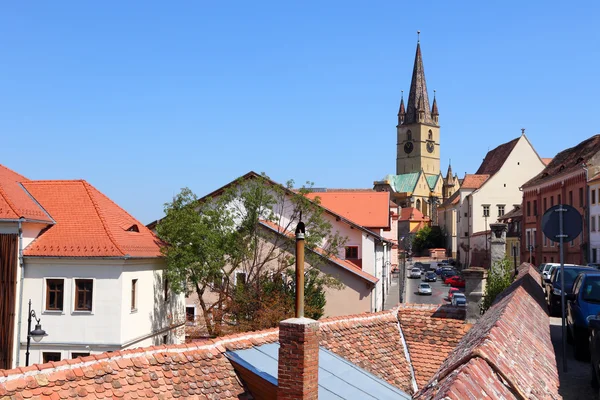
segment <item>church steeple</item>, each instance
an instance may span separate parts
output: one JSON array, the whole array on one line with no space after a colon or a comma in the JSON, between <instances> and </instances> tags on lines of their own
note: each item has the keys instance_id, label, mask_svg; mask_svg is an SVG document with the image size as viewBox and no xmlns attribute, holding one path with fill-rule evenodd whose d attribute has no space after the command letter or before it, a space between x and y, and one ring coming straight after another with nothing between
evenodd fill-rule
<instances>
[{"instance_id":1,"label":"church steeple","mask_svg":"<svg viewBox=\"0 0 600 400\"><path fill-rule=\"evenodd\" d=\"M436 98L435 89L434 91L434 98L431 113L432 118L435 124L438 125L439 123L439 115Z\"/></svg>"},{"instance_id":2,"label":"church steeple","mask_svg":"<svg viewBox=\"0 0 600 400\"><path fill-rule=\"evenodd\" d=\"M403 96L403 92L402 90L401 101L398 116L398 125L401 125L404 121L406 112L405 109L404 101Z\"/></svg>"},{"instance_id":3,"label":"church steeple","mask_svg":"<svg viewBox=\"0 0 600 400\"><path fill-rule=\"evenodd\" d=\"M407 105L407 112L403 123L405 124L418 123L435 124L431 115L423 64L420 46L420 42L418 42L416 52L410 90Z\"/></svg>"}]
</instances>

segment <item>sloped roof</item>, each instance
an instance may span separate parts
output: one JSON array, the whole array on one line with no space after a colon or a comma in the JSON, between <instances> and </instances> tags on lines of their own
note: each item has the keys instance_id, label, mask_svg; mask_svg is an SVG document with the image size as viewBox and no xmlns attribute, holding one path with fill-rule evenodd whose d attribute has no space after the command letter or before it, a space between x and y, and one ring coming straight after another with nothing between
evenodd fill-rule
<instances>
[{"instance_id":1,"label":"sloped roof","mask_svg":"<svg viewBox=\"0 0 600 400\"><path fill-rule=\"evenodd\" d=\"M519 270L518 278L512 285L498 296L494 304L462 339L432 378L427 386L415 395L415 399L454 399L479 398L502 399L542 398L561 399L558 389L559 380L550 332L549 321L544 300L544 293L540 285L540 275L531 264L523 264Z\"/></svg>"},{"instance_id":2,"label":"sloped roof","mask_svg":"<svg viewBox=\"0 0 600 400\"><path fill-rule=\"evenodd\" d=\"M498 218L499 221L504 221L515 218L521 218L523 215L523 211L521 207L522 206L515 206L511 211Z\"/></svg>"},{"instance_id":3,"label":"sloped roof","mask_svg":"<svg viewBox=\"0 0 600 400\"><path fill-rule=\"evenodd\" d=\"M461 189L478 189L489 179L490 175L484 174L485 175L473 174L466 174L461 185Z\"/></svg>"},{"instance_id":4,"label":"sloped roof","mask_svg":"<svg viewBox=\"0 0 600 400\"><path fill-rule=\"evenodd\" d=\"M554 158L542 158L542 160L543 164L547 166L553 159Z\"/></svg>"},{"instance_id":5,"label":"sloped roof","mask_svg":"<svg viewBox=\"0 0 600 400\"><path fill-rule=\"evenodd\" d=\"M437 183L438 179L440 179L440 175L427 175L426 173L425 177L429 187L432 190L434 190Z\"/></svg>"},{"instance_id":6,"label":"sloped roof","mask_svg":"<svg viewBox=\"0 0 600 400\"><path fill-rule=\"evenodd\" d=\"M411 399L411 396L388 383L384 380L349 362L332 352L320 347L318 353L319 362L318 369L318 398L322 400L329 400L367 398L375 400L388 400ZM226 352L226 356L236 364L254 374L259 376L274 386L278 386L279 362L279 343L269 343L247 349Z\"/></svg>"},{"instance_id":7,"label":"sloped roof","mask_svg":"<svg viewBox=\"0 0 600 400\"><path fill-rule=\"evenodd\" d=\"M564 150L556 155L543 171L521 186L524 187L530 187L547 181L551 181L557 177L571 173L579 170L583 171L582 164L585 163L590 171L590 177L599 172L600 164L600 135L595 135L583 141L574 147Z\"/></svg>"},{"instance_id":8,"label":"sloped roof","mask_svg":"<svg viewBox=\"0 0 600 400\"><path fill-rule=\"evenodd\" d=\"M406 114L404 124L416 123L418 120L418 113L420 109L424 114L424 123L434 125L431 115L424 71L422 56L420 47L420 43L417 43L410 89L407 105Z\"/></svg>"},{"instance_id":9,"label":"sloped roof","mask_svg":"<svg viewBox=\"0 0 600 400\"><path fill-rule=\"evenodd\" d=\"M416 208L412 207L406 207L401 209L399 221L429 221L429 218L425 216L424 215L421 211Z\"/></svg>"},{"instance_id":10,"label":"sloped roof","mask_svg":"<svg viewBox=\"0 0 600 400\"><path fill-rule=\"evenodd\" d=\"M388 182L392 188L394 192L400 193L405 192L413 192L415 188L419 178L421 172L414 172L410 173L395 175L387 175L383 180L384 182Z\"/></svg>"},{"instance_id":11,"label":"sloped roof","mask_svg":"<svg viewBox=\"0 0 600 400\"><path fill-rule=\"evenodd\" d=\"M365 227L376 228L388 228L390 223L389 210L390 196L390 192L362 191L347 191L329 189L325 192L312 192L307 194L307 197L312 200L319 196L321 206L322 206L356 223Z\"/></svg>"},{"instance_id":12,"label":"sloped roof","mask_svg":"<svg viewBox=\"0 0 600 400\"><path fill-rule=\"evenodd\" d=\"M493 175L498 172L516 145L520 138L520 137L512 140L499 146L492 150L487 153L482 163L476 173L476 175Z\"/></svg>"},{"instance_id":13,"label":"sloped roof","mask_svg":"<svg viewBox=\"0 0 600 400\"><path fill-rule=\"evenodd\" d=\"M398 311L398 316L408 348L418 387L424 387L439 368L448 355L458 344L462 338L472 325L464 322L465 310L456 308L449 305L401 304Z\"/></svg>"},{"instance_id":14,"label":"sloped roof","mask_svg":"<svg viewBox=\"0 0 600 400\"><path fill-rule=\"evenodd\" d=\"M22 218L50 223L54 221L44 210L27 192L22 186L22 183L30 181L27 178L13 171L0 164L0 220L12 220Z\"/></svg>"},{"instance_id":15,"label":"sloped roof","mask_svg":"<svg viewBox=\"0 0 600 400\"><path fill-rule=\"evenodd\" d=\"M438 205L438 209L443 209L451 205L454 205L459 203L460 197L460 192L456 191L439 206Z\"/></svg>"},{"instance_id":16,"label":"sloped roof","mask_svg":"<svg viewBox=\"0 0 600 400\"><path fill-rule=\"evenodd\" d=\"M8 370L0 370L0 396L16 396L24 394L35 396L55 394L62 397L95 399L114 396L128 398L138 397L238 399L244 396L245 389L241 384L231 363L223 354L227 351L234 351L276 342L278 338L278 328L232 335L205 341L178 345L156 346L92 355L86 357ZM320 346L408 393L413 393L409 366L400 337L395 309L377 313L324 319L320 321Z\"/></svg>"},{"instance_id":17,"label":"sloped roof","mask_svg":"<svg viewBox=\"0 0 600 400\"><path fill-rule=\"evenodd\" d=\"M57 222L39 235L24 251L24 256L101 257L122 257L127 255L133 257L161 257L160 242L151 231L87 182L82 180L69 180L65 181L31 181L23 182L23 186Z\"/></svg>"},{"instance_id":18,"label":"sloped roof","mask_svg":"<svg viewBox=\"0 0 600 400\"><path fill-rule=\"evenodd\" d=\"M345 260L340 258L335 255L327 255L325 250L321 248L316 248L315 252L327 259L333 263L373 284L378 282L380 279L362 270L362 265L358 263L355 263L349 260ZM273 232L285 236L291 240L295 237L294 233L286 230L282 227L270 221L262 220L259 223Z\"/></svg>"}]
</instances>

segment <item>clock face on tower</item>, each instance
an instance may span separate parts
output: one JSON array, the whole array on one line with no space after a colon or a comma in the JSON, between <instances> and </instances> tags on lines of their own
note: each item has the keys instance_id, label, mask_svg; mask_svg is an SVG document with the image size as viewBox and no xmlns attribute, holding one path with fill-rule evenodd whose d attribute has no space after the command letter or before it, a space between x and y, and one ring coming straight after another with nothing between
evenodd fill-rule
<instances>
[{"instance_id":1,"label":"clock face on tower","mask_svg":"<svg viewBox=\"0 0 600 400\"><path fill-rule=\"evenodd\" d=\"M405 143L404 148L405 153L410 154L412 152L413 148L413 143L410 141L409 141Z\"/></svg>"},{"instance_id":2,"label":"clock face on tower","mask_svg":"<svg viewBox=\"0 0 600 400\"><path fill-rule=\"evenodd\" d=\"M429 153L433 153L434 149L434 143L430 141L428 141L426 147L426 148Z\"/></svg>"}]
</instances>

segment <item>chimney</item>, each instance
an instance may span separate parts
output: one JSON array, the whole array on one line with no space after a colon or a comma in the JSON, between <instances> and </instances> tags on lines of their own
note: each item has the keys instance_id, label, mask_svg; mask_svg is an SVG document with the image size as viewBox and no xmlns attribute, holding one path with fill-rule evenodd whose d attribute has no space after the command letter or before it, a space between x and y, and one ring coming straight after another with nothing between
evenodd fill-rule
<instances>
[{"instance_id":1,"label":"chimney","mask_svg":"<svg viewBox=\"0 0 600 400\"><path fill-rule=\"evenodd\" d=\"M462 271L462 275L465 280L465 295L467 299L466 322L473 324L481 317L480 308L486 283L487 276L487 272L484 268L478 267L472 267Z\"/></svg>"},{"instance_id":2,"label":"chimney","mask_svg":"<svg viewBox=\"0 0 600 400\"><path fill-rule=\"evenodd\" d=\"M277 399L282 400L318 400L319 339L319 322L304 317L304 254L305 226L302 220L302 212L300 212L300 221L296 228L296 269L295 273L296 281L296 304L295 317L280 322L279 331L278 381Z\"/></svg>"},{"instance_id":3,"label":"chimney","mask_svg":"<svg viewBox=\"0 0 600 400\"><path fill-rule=\"evenodd\" d=\"M506 240L507 224L499 223L493 223L489 225L492 232L491 233L490 254L491 252L491 268L494 268L495 265L500 262L505 258L506 254Z\"/></svg>"},{"instance_id":4,"label":"chimney","mask_svg":"<svg viewBox=\"0 0 600 400\"><path fill-rule=\"evenodd\" d=\"M291 318L280 322L279 331L278 382L277 400L284 400L300 399L305 400L318 400L319 336L319 322L308 318Z\"/></svg>"}]
</instances>

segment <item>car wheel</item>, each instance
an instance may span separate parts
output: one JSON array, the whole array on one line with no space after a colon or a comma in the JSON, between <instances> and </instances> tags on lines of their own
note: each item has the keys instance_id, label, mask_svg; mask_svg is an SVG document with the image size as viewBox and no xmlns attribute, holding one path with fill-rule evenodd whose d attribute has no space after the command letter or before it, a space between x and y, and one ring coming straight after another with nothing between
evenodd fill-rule
<instances>
[{"instance_id":1,"label":"car wheel","mask_svg":"<svg viewBox=\"0 0 600 400\"><path fill-rule=\"evenodd\" d=\"M587 336L587 332L580 329L575 329L574 344L574 356L576 360L583 361L588 361L589 357L589 345Z\"/></svg>"}]
</instances>

